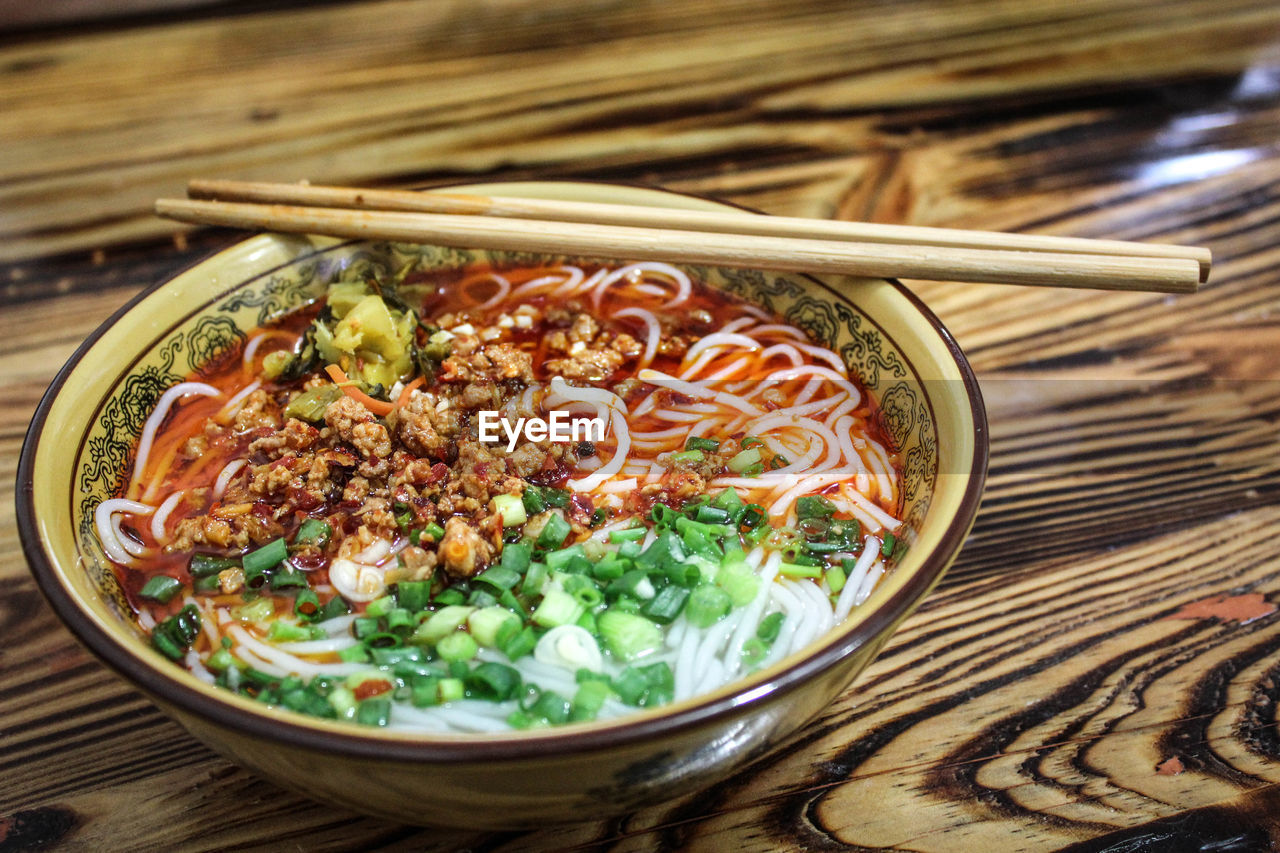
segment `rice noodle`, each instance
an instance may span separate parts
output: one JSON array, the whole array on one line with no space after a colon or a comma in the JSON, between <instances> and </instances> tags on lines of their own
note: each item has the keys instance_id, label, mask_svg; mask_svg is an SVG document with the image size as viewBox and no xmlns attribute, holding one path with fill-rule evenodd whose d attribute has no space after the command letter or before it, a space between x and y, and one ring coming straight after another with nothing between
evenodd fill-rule
<instances>
[{"instance_id":1,"label":"rice noodle","mask_svg":"<svg viewBox=\"0 0 1280 853\"><path fill-rule=\"evenodd\" d=\"M165 544L168 540L165 524L168 517L181 501L186 494L186 490L179 490L167 497L154 512L151 523L151 531L153 539L160 545Z\"/></svg>"},{"instance_id":2,"label":"rice noodle","mask_svg":"<svg viewBox=\"0 0 1280 853\"><path fill-rule=\"evenodd\" d=\"M142 475L145 470L152 445L159 426L168 416L170 409L179 398L192 394L207 396L219 396L223 393L218 389L205 383L195 382L184 382L173 386L162 394L154 410L144 424L140 437L129 492L130 497L135 496L139 488Z\"/></svg>"},{"instance_id":3,"label":"rice noodle","mask_svg":"<svg viewBox=\"0 0 1280 853\"><path fill-rule=\"evenodd\" d=\"M489 299L476 307L481 310L493 307L499 304L506 299L511 292L512 287L510 281L506 278L496 273L490 272L486 275L488 279L495 282L499 285L497 293Z\"/></svg>"},{"instance_id":4,"label":"rice noodle","mask_svg":"<svg viewBox=\"0 0 1280 853\"><path fill-rule=\"evenodd\" d=\"M855 604L855 600L868 573L879 554L881 542L876 536L864 537L862 554L849 572L842 590L834 608L834 617L837 622L842 621L848 616Z\"/></svg>"},{"instance_id":5,"label":"rice noodle","mask_svg":"<svg viewBox=\"0 0 1280 853\"><path fill-rule=\"evenodd\" d=\"M253 637L247 629L237 624L229 627L226 633L234 641L233 652L241 657L245 650L277 670L271 674L284 675L296 674L304 676L323 675L348 675L368 670L368 665L359 663L313 663Z\"/></svg>"},{"instance_id":6,"label":"rice noodle","mask_svg":"<svg viewBox=\"0 0 1280 853\"><path fill-rule=\"evenodd\" d=\"M219 474L215 481L213 489L213 496L214 500L220 500L233 477L248 465L248 459L235 459L228 463Z\"/></svg>"},{"instance_id":7,"label":"rice noodle","mask_svg":"<svg viewBox=\"0 0 1280 853\"><path fill-rule=\"evenodd\" d=\"M661 329L658 321L651 311L637 307L628 307L614 312L614 317L635 317L640 319L646 324L647 330L645 348L637 365L642 368L647 367L651 363L659 345Z\"/></svg>"},{"instance_id":8,"label":"rice noodle","mask_svg":"<svg viewBox=\"0 0 1280 853\"><path fill-rule=\"evenodd\" d=\"M252 393L261 387L261 380L254 380L230 399L214 417L216 421L223 423L229 422L240 410L245 399Z\"/></svg>"},{"instance_id":9,"label":"rice noodle","mask_svg":"<svg viewBox=\"0 0 1280 853\"><path fill-rule=\"evenodd\" d=\"M104 551L112 561L124 565L134 565L135 557L122 540L122 533L119 526L119 515L124 514L144 516L152 514L155 510L154 506L123 498L103 500L95 509L94 520L99 539Z\"/></svg>"}]
</instances>

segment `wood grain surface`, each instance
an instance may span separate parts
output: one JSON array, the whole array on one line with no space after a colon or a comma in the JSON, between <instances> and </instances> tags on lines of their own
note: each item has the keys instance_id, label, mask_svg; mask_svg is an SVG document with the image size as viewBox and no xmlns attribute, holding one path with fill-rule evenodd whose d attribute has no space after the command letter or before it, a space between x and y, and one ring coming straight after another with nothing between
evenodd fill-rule
<instances>
[{"instance_id":1,"label":"wood grain surface","mask_svg":"<svg viewBox=\"0 0 1280 853\"><path fill-rule=\"evenodd\" d=\"M956 335L978 371L992 425L992 471L980 518L953 571L854 686L775 755L706 792L615 819L520 833L454 833L403 827L323 807L267 784L210 753L80 648L42 600L24 565L9 497L0 516L0 850L705 850L1100 851L1265 850L1280 847L1280 461L1280 9L1273 1L777 2L415 2L215 7L187 21L172 16L0 32L0 425L0 465L11 483L26 424L51 376L87 333L141 288L237 238L231 231L179 232L147 211L194 176L421 187L458 179L579 178L637 182L714 196L779 214L1202 244L1216 253L1210 285L1188 296L911 283Z\"/></svg>"}]
</instances>

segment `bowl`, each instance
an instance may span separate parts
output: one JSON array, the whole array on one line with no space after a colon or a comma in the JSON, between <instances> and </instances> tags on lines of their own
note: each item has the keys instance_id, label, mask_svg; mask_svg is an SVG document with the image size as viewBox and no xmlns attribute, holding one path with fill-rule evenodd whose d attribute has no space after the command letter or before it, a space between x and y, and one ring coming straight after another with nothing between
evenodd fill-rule
<instances>
[{"instance_id":1,"label":"bowl","mask_svg":"<svg viewBox=\"0 0 1280 853\"><path fill-rule=\"evenodd\" d=\"M705 787L767 753L841 694L953 562L976 516L989 450L985 414L974 377L957 343L925 306L897 282L689 267L691 273L778 312L842 355L880 403L887 427L902 452L906 553L861 608L806 650L720 691L616 720L491 735L406 735L283 712L203 683L156 653L132 620L112 570L93 533L93 509L122 486L142 424L162 390L238 351L246 331L320 294L335 266L361 253L428 266L513 258L502 253L264 234L252 237L143 292L103 323L63 366L37 409L19 463L17 504L22 543L36 581L62 621L85 645L206 745L262 776L318 800L404 823L475 828L518 828L605 817ZM723 206L702 199L655 190L603 184L545 182L467 186L462 191L710 209Z\"/></svg>"}]
</instances>

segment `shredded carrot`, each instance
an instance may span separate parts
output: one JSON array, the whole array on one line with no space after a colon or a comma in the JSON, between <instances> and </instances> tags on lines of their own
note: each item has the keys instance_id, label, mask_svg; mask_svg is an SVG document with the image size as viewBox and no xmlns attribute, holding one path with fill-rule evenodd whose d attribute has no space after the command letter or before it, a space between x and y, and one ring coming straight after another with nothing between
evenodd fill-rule
<instances>
[{"instance_id":1,"label":"shredded carrot","mask_svg":"<svg viewBox=\"0 0 1280 853\"><path fill-rule=\"evenodd\" d=\"M425 383L425 376L419 375L404 387L395 404L396 409L406 405L413 390Z\"/></svg>"},{"instance_id":2,"label":"shredded carrot","mask_svg":"<svg viewBox=\"0 0 1280 853\"><path fill-rule=\"evenodd\" d=\"M385 416L394 410L395 406L391 403L375 399L357 388L348 378L341 368L335 364L329 364L324 369L334 383L340 387L345 394L363 405L376 415Z\"/></svg>"},{"instance_id":3,"label":"shredded carrot","mask_svg":"<svg viewBox=\"0 0 1280 853\"><path fill-rule=\"evenodd\" d=\"M395 403L386 402L378 400L361 391L346 375L337 364L329 364L324 369L334 383L340 387L345 394L363 405L376 415L384 416L407 403L412 391L424 383L425 377L419 376L406 385Z\"/></svg>"}]
</instances>

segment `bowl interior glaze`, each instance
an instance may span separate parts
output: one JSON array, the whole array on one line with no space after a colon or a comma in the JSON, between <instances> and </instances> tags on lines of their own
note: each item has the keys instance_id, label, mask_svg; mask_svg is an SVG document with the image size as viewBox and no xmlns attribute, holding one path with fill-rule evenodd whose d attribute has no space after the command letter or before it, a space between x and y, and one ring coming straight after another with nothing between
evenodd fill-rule
<instances>
[{"instance_id":1,"label":"bowl interior glaze","mask_svg":"<svg viewBox=\"0 0 1280 853\"><path fill-rule=\"evenodd\" d=\"M166 388L241 356L248 331L317 297L342 266L364 262L388 271L486 262L501 265L576 259L437 247L343 242L327 238L261 235L245 240L140 295L95 331L59 374L33 420L19 468L19 522L25 550L37 580L59 615L82 641L207 743L275 780L313 796L401 821L470 826L521 826L536 821L593 818L703 785L766 750L802 723L843 689L942 575L960 547L976 512L987 462L986 422L976 383L959 349L934 316L898 283L688 266L690 275L774 310L840 355L879 402L903 463L902 497L907 551L865 604L807 651L715 693L619 720L500 735L417 736L370 730L275 710L204 683L155 654L134 621L94 532L93 510L127 483L141 426ZM521 183L461 188L471 192L719 209L713 202L652 190L601 184ZM458 812L455 805L478 797L501 810ZM531 773L540 773L538 791L511 781ZM321 785L297 783L317 774L328 777Z\"/></svg>"}]
</instances>

